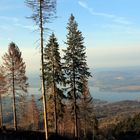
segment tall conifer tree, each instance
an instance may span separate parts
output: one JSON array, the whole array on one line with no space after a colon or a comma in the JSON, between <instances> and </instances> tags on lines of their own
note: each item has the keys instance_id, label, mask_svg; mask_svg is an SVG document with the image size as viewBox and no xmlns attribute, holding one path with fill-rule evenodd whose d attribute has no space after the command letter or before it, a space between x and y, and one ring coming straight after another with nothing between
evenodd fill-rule
<instances>
[{"instance_id":1,"label":"tall conifer tree","mask_svg":"<svg viewBox=\"0 0 140 140\"><path fill-rule=\"evenodd\" d=\"M67 28L68 31L66 45L68 46L66 50L64 50L64 69L66 74L67 80L66 79L68 89L67 91L69 99L71 99L72 103L72 114L74 115L75 133L75 137L78 137L78 103L77 103L81 96L82 92L82 88L83 84L84 84L82 79L89 79L87 78L91 75L90 74L88 71L88 69L86 59L85 47L83 44L84 39L81 32L78 29L78 25L73 15L71 15L69 19L68 25Z\"/></svg>"},{"instance_id":2,"label":"tall conifer tree","mask_svg":"<svg viewBox=\"0 0 140 140\"><path fill-rule=\"evenodd\" d=\"M46 26L46 23L50 22L50 18L51 20L54 16L55 11L56 7L56 0L25 0L26 5L32 9L33 13L30 18L34 21L36 22L34 23L38 26L40 33L40 41L41 57L41 69L42 85L42 91L43 101L44 117L44 127L46 136L46 140L48 140L48 129L47 112L47 107L46 96L45 91L46 93L45 85L44 68L44 54L43 56L44 52L44 34L46 30L46 28L48 31L48 27L47 29Z\"/></svg>"},{"instance_id":3,"label":"tall conifer tree","mask_svg":"<svg viewBox=\"0 0 140 140\"><path fill-rule=\"evenodd\" d=\"M83 130L85 139L87 136L87 132L89 128L92 128L91 123L92 125L93 115L93 110L94 112L93 107L93 98L92 98L90 93L89 90L88 85L88 81L84 79L83 80L82 93L80 103L80 117Z\"/></svg>"},{"instance_id":4,"label":"tall conifer tree","mask_svg":"<svg viewBox=\"0 0 140 140\"><path fill-rule=\"evenodd\" d=\"M52 112L54 116L54 125L56 135L58 132L58 120L60 120L60 115L62 115L63 109L62 98L63 100L64 96L62 90L58 87L62 86L64 79L63 73L62 72L62 68L61 59L59 51L59 46L56 38L54 34L53 32L49 39L49 41L45 49L44 54L44 61L45 76L48 99L48 103L52 105L50 106L53 106L53 112Z\"/></svg>"},{"instance_id":5,"label":"tall conifer tree","mask_svg":"<svg viewBox=\"0 0 140 140\"><path fill-rule=\"evenodd\" d=\"M14 125L14 129L17 130L17 115L16 100L16 96L20 95L21 91L23 93L27 93L27 86L28 88L27 78L25 74L26 74L26 66L24 61L23 63L23 58L21 57L21 53L18 47L15 43L12 42L9 44L8 53L5 53L4 57L3 55L3 65L6 72L7 87L8 87L10 93L12 93L13 101L13 111Z\"/></svg>"}]
</instances>

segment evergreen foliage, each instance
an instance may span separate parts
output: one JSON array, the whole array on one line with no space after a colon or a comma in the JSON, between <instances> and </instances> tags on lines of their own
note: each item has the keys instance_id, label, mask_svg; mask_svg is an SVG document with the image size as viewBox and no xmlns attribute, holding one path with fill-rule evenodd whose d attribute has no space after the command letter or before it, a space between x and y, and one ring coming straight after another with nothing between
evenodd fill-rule
<instances>
[{"instance_id":1,"label":"evergreen foliage","mask_svg":"<svg viewBox=\"0 0 140 140\"><path fill-rule=\"evenodd\" d=\"M54 34L53 32L49 39L49 41L44 51L44 65L45 75L45 79L47 90L48 106L48 110L50 117L47 118L52 122L51 124L55 123L54 124L55 132L57 135L58 127L58 121L60 121L61 117L62 117L64 112L63 113L64 108L63 110L64 105L62 101L65 97L62 90L61 90L60 86L62 86L64 82L64 76L62 70L61 58L60 55L59 50L59 46L56 38ZM53 107L53 111L52 109Z\"/></svg>"},{"instance_id":2,"label":"evergreen foliage","mask_svg":"<svg viewBox=\"0 0 140 140\"><path fill-rule=\"evenodd\" d=\"M25 0L26 5L32 9L33 13L30 18L33 20L38 27L40 32L40 41L41 57L41 69L42 85L42 92L43 100L44 116L44 127L46 136L46 140L48 139L48 125L47 114L47 110L46 93L45 85L44 68L44 54L43 56L44 52L44 37L45 29L49 29L47 28L46 27L46 23L50 22L50 19L52 19L54 15L56 7L56 0Z\"/></svg>"},{"instance_id":3,"label":"evergreen foliage","mask_svg":"<svg viewBox=\"0 0 140 140\"><path fill-rule=\"evenodd\" d=\"M133 132L140 133L140 113L136 115L132 118L129 118L125 120L122 121L118 124L117 125L115 128L115 133L117 134L123 132L131 132L132 131Z\"/></svg>"},{"instance_id":4,"label":"evergreen foliage","mask_svg":"<svg viewBox=\"0 0 140 140\"><path fill-rule=\"evenodd\" d=\"M82 126L84 133L84 137L87 137L88 130L91 129L92 129L92 124L91 126L93 119L94 121L93 116L93 110L94 112L93 107L93 99L90 94L88 86L88 81L84 79L83 78L82 92L80 102L80 117Z\"/></svg>"},{"instance_id":5,"label":"evergreen foliage","mask_svg":"<svg viewBox=\"0 0 140 140\"><path fill-rule=\"evenodd\" d=\"M73 15L71 15L68 24L67 29L68 31L66 45L68 46L66 50L64 50L64 70L66 74L67 93L68 97L72 102L71 101L72 110L71 110L74 117L75 131L75 137L78 137L78 105L77 103L81 96L82 92L83 82L83 78L87 80L90 75L90 74L88 71L86 60L85 46L83 44L84 39L81 32L78 29L78 24L77 24Z\"/></svg>"}]
</instances>

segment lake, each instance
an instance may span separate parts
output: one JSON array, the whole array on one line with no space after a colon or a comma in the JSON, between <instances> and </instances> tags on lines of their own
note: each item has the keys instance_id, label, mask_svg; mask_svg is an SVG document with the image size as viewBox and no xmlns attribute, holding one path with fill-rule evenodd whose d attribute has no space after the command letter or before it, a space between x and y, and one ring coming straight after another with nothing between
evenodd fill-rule
<instances>
[{"instance_id":1,"label":"lake","mask_svg":"<svg viewBox=\"0 0 140 140\"><path fill-rule=\"evenodd\" d=\"M125 100L140 100L140 92L111 92L113 91L109 92L105 91L101 91L97 88L93 87L90 87L90 92L93 97L93 98L103 100L110 102L113 102ZM37 95L37 94L41 96L41 90L40 92L39 88L29 88L29 94Z\"/></svg>"},{"instance_id":2,"label":"lake","mask_svg":"<svg viewBox=\"0 0 140 140\"><path fill-rule=\"evenodd\" d=\"M92 96L94 97L92 98L103 100L105 100L109 102L113 102L125 100L140 100L140 92L119 92L105 91L100 91L98 88L90 87L90 91Z\"/></svg>"}]
</instances>

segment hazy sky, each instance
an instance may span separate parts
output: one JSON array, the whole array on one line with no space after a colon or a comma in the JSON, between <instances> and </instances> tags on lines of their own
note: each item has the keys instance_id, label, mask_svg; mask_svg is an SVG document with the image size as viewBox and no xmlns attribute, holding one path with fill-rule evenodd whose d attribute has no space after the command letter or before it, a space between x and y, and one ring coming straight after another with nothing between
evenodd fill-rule
<instances>
[{"instance_id":1,"label":"hazy sky","mask_svg":"<svg viewBox=\"0 0 140 140\"><path fill-rule=\"evenodd\" d=\"M93 68L106 67L132 66L140 66L140 7L140 0L57 0L57 14L58 18L53 21L53 23L47 25L56 35L61 48L67 47L63 43L66 39L66 28L69 16L73 13L79 25L79 30L81 30L85 39L85 45L87 48L87 57L89 66ZM24 5L24 0L0 0L0 57L7 51L8 44L13 41L18 45L23 54L24 60L26 61L27 65L28 72L31 73L39 71L40 65L40 61L38 43L36 43L38 36L37 32L34 32L35 27L32 21L27 19L26 17L31 15L31 10ZM46 34L46 40L48 37ZM0 63L2 63L1 58Z\"/></svg>"}]
</instances>

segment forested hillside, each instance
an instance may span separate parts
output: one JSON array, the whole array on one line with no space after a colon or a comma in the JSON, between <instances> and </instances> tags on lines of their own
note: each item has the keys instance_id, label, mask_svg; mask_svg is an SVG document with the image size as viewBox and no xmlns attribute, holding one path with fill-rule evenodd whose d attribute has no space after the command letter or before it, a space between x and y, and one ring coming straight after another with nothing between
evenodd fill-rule
<instances>
[{"instance_id":1,"label":"forested hillside","mask_svg":"<svg viewBox=\"0 0 140 140\"><path fill-rule=\"evenodd\" d=\"M139 61L140 57L140 40L139 19L139 9L140 2L137 1L109 0L34 0L0 0L0 92L0 140L92 140L140 140L140 65ZM127 94L130 97L126 98Z\"/></svg>"}]
</instances>

